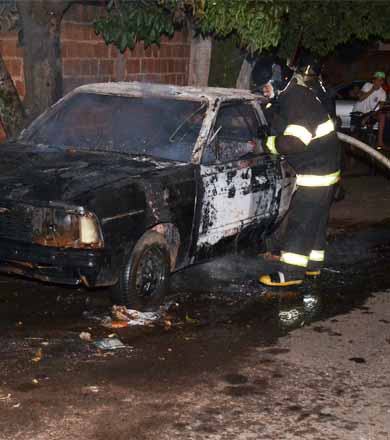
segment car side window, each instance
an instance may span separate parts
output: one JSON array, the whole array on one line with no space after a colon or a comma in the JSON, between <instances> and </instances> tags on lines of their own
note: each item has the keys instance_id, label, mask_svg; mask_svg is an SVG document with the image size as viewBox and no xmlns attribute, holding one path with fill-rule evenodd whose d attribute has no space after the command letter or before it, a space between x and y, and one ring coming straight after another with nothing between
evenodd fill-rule
<instances>
[{"instance_id":1,"label":"car side window","mask_svg":"<svg viewBox=\"0 0 390 440\"><path fill-rule=\"evenodd\" d=\"M348 85L341 88L336 91L335 96L336 100L358 100L360 91L361 91L361 87L365 84L363 83L354 82L354 83Z\"/></svg>"},{"instance_id":2,"label":"car side window","mask_svg":"<svg viewBox=\"0 0 390 440\"><path fill-rule=\"evenodd\" d=\"M255 111L250 103L239 103L235 102L222 105L219 111L209 145L205 149L202 160L203 164L221 163L240 160L249 154L256 152L256 143L258 142L259 124Z\"/></svg>"}]
</instances>

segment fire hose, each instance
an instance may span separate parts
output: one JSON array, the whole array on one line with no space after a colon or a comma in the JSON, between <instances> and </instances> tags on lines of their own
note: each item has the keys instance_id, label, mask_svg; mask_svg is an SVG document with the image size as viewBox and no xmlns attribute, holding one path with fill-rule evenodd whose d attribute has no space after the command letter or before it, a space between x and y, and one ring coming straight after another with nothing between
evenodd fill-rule
<instances>
[{"instance_id":1,"label":"fire hose","mask_svg":"<svg viewBox=\"0 0 390 440\"><path fill-rule=\"evenodd\" d=\"M347 143L361 150L373 158L381 164L390 170L390 161L387 157L380 153L372 147L365 143L353 137L337 131L338 138L342 141Z\"/></svg>"}]
</instances>

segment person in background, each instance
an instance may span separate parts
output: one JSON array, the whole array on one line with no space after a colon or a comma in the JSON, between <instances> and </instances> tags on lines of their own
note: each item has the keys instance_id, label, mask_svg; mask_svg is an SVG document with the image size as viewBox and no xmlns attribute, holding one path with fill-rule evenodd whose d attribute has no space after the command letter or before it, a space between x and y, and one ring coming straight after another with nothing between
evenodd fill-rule
<instances>
[{"instance_id":1,"label":"person in background","mask_svg":"<svg viewBox=\"0 0 390 440\"><path fill-rule=\"evenodd\" d=\"M363 85L358 96L358 101L355 105L353 109L354 112L368 113L374 111L379 107L379 103L386 101L386 93L383 88L385 77L385 73L381 71L374 72L372 83L368 82Z\"/></svg>"},{"instance_id":2,"label":"person in background","mask_svg":"<svg viewBox=\"0 0 390 440\"><path fill-rule=\"evenodd\" d=\"M378 120L378 138L377 149L386 151L390 151L390 148L385 144L384 137L386 126L386 124L390 124L390 107L383 102L379 104L380 108L376 116ZM386 94L386 98L385 101L388 101L390 92L390 76L388 72L384 83L382 87Z\"/></svg>"},{"instance_id":3,"label":"person in background","mask_svg":"<svg viewBox=\"0 0 390 440\"><path fill-rule=\"evenodd\" d=\"M383 88L386 93L387 97L387 100L389 100L390 90L390 72L387 72L386 75L385 82L384 80Z\"/></svg>"},{"instance_id":4,"label":"person in background","mask_svg":"<svg viewBox=\"0 0 390 440\"><path fill-rule=\"evenodd\" d=\"M377 145L377 149L383 149L383 135L384 121L378 120L382 118L380 110L381 106L386 100L386 93L383 88L385 80L385 73L381 71L378 71L373 74L372 82L366 82L361 89L358 95L358 100L354 106L351 116L351 129L355 130L355 124L359 127L364 127L368 125L372 126L379 122L379 128ZM352 115L355 113L357 114L355 123L354 124Z\"/></svg>"}]
</instances>

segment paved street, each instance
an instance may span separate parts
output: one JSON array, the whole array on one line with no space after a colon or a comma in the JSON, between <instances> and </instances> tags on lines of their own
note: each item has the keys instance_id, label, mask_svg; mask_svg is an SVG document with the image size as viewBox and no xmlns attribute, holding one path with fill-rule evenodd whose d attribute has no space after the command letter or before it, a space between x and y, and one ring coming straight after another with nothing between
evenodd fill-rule
<instances>
[{"instance_id":1,"label":"paved street","mask_svg":"<svg viewBox=\"0 0 390 440\"><path fill-rule=\"evenodd\" d=\"M359 197L354 181L346 181L347 199L333 209L328 263L320 281L309 283L303 288L285 293L261 290L253 280L262 267L260 257L246 253L227 257L192 268L175 276L172 281L171 306L163 320L152 327L104 328L101 323L111 310L106 290L94 292L62 288L4 276L0 277L0 439L152 439L325 439L381 440L390 438L390 289L390 275L388 263L390 255L390 230L386 224L387 207L378 211L378 216L357 222L361 205L351 212L348 222L339 212ZM126 347L112 352L97 349L94 342L116 334ZM362 201L371 190L379 198L388 181L375 179L366 181L367 190L360 195ZM80 332L90 332L91 341L81 340Z\"/></svg>"}]
</instances>

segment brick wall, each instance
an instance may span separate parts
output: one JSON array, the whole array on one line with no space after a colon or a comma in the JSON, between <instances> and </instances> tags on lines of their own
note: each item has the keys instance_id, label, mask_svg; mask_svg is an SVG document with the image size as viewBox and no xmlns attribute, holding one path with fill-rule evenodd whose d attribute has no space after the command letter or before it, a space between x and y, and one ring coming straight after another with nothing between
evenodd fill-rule
<instances>
[{"instance_id":1,"label":"brick wall","mask_svg":"<svg viewBox=\"0 0 390 440\"><path fill-rule=\"evenodd\" d=\"M186 32L178 32L171 40L163 38L160 47L156 46L145 48L143 43L138 44L133 51L127 50L123 55L113 46L106 46L102 38L94 33L92 23L96 17L104 12L103 8L96 6L74 5L68 10L63 20L61 31L61 40L64 88L65 93L77 86L85 83L124 80L134 80L184 85L188 83L188 72L190 52L190 40ZM17 33L0 33L0 51L21 96L25 94L23 72L23 49L19 47Z\"/></svg>"},{"instance_id":2,"label":"brick wall","mask_svg":"<svg viewBox=\"0 0 390 440\"><path fill-rule=\"evenodd\" d=\"M23 65L23 50L19 47L18 42L17 33L0 33L0 49L3 59L20 95L23 97L25 92L24 84Z\"/></svg>"},{"instance_id":3,"label":"brick wall","mask_svg":"<svg viewBox=\"0 0 390 440\"><path fill-rule=\"evenodd\" d=\"M190 52L190 41L186 33L176 33L172 39L163 38L160 47L156 46L145 48L143 43L139 43L132 52L128 50L122 55L113 45L106 46L102 39L93 32L92 21L102 10L97 7L92 6L74 5L64 18L62 25L62 32L61 36L63 65L64 89L68 91L78 85L93 82L101 82L123 80L134 80L184 85L188 83L188 71Z\"/></svg>"}]
</instances>

